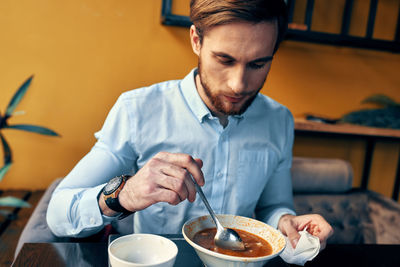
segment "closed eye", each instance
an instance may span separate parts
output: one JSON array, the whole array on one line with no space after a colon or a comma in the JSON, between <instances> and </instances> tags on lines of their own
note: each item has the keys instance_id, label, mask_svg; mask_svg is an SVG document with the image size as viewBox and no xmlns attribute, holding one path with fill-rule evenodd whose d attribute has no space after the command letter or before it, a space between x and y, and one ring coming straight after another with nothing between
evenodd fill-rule
<instances>
[{"instance_id":1,"label":"closed eye","mask_svg":"<svg viewBox=\"0 0 400 267\"><path fill-rule=\"evenodd\" d=\"M272 61L273 57L271 56L263 58L248 63L248 67L252 68L253 69L260 69L266 66L268 62Z\"/></svg>"},{"instance_id":2,"label":"closed eye","mask_svg":"<svg viewBox=\"0 0 400 267\"><path fill-rule=\"evenodd\" d=\"M217 58L218 62L224 65L225 65L229 66L234 64L235 60L229 57L223 56L218 56Z\"/></svg>"},{"instance_id":3,"label":"closed eye","mask_svg":"<svg viewBox=\"0 0 400 267\"><path fill-rule=\"evenodd\" d=\"M264 67L265 67L266 63L256 63L252 62L248 64L248 68L249 67L253 69L260 69Z\"/></svg>"}]
</instances>

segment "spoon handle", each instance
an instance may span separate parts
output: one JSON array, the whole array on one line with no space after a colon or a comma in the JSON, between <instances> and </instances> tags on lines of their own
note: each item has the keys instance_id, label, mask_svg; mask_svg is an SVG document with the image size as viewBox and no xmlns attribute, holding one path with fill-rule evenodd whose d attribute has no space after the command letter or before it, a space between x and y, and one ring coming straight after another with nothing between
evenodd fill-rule
<instances>
[{"instance_id":1,"label":"spoon handle","mask_svg":"<svg viewBox=\"0 0 400 267\"><path fill-rule=\"evenodd\" d=\"M196 189L200 196L202 200L209 212L211 216L211 217L215 223L217 227L217 229L223 229L222 225L221 225L216 217L215 213L214 212L209 204L207 199L204 194L201 188L197 183L193 177L191 175L191 178L194 184Z\"/></svg>"}]
</instances>

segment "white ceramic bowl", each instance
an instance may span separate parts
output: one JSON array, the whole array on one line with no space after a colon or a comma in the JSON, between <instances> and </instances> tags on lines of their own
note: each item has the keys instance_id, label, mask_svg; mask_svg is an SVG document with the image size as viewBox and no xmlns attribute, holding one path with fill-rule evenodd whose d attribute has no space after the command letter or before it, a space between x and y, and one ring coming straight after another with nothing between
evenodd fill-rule
<instances>
[{"instance_id":1,"label":"white ceramic bowl","mask_svg":"<svg viewBox=\"0 0 400 267\"><path fill-rule=\"evenodd\" d=\"M111 242L108 247L108 252L110 263L112 267L133 267L131 266L140 267L172 267L175 261L178 251L176 244L172 241L161 236L150 234L133 234L120 237Z\"/></svg>"},{"instance_id":2,"label":"white ceramic bowl","mask_svg":"<svg viewBox=\"0 0 400 267\"><path fill-rule=\"evenodd\" d=\"M208 267L254 267L263 266L266 262L280 254L286 246L286 242L284 237L281 232L262 222L250 218L232 215L216 215L224 227L239 229L252 233L268 241L272 248L272 254L261 257L239 257L222 254L204 248L192 241L193 238L196 233L204 229L216 227L214 223L209 215L195 218L190 220L185 223L182 229L182 232L185 239L194 249L204 264Z\"/></svg>"}]
</instances>

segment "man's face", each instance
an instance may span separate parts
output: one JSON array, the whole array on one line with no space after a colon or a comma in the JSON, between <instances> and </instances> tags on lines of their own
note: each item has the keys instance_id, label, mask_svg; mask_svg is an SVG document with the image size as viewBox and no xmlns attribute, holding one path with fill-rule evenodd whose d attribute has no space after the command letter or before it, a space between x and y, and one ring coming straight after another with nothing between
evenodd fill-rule
<instances>
[{"instance_id":1,"label":"man's face","mask_svg":"<svg viewBox=\"0 0 400 267\"><path fill-rule=\"evenodd\" d=\"M277 37L277 27L275 22L263 22L255 24L244 22L238 22L230 24L213 27L204 36L201 45L194 26L191 27L191 39L194 52L199 56L199 74L196 78L196 85L200 96L211 111L218 117L243 113L251 103L264 84L271 65L272 56Z\"/></svg>"}]
</instances>

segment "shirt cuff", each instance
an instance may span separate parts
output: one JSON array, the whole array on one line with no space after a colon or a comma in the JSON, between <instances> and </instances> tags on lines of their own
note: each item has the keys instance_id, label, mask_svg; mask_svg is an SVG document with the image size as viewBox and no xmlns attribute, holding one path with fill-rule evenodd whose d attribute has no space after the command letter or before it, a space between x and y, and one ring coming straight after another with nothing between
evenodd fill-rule
<instances>
[{"instance_id":1,"label":"shirt cuff","mask_svg":"<svg viewBox=\"0 0 400 267\"><path fill-rule=\"evenodd\" d=\"M81 201L83 204L86 200L87 206L88 207L93 207L94 203L90 203L94 198L96 202L95 204L98 206L98 198L102 191L105 185L106 184L103 184L87 190L86 194L83 196ZM98 220L100 224L100 219L102 220L100 225L105 225L109 224L117 218L118 214L115 216L109 216L105 215L102 213L100 208L97 208L101 215L101 219L99 216L94 216L94 220L92 221L97 222ZM81 207L85 207L85 203L84 205ZM98 225L96 222L96 226Z\"/></svg>"},{"instance_id":2,"label":"shirt cuff","mask_svg":"<svg viewBox=\"0 0 400 267\"><path fill-rule=\"evenodd\" d=\"M96 227L103 225L103 220L101 211L98 205L98 196L104 186L105 185L100 185L93 188L87 189L84 194L83 193L81 199L79 202L79 213L81 216L81 226L84 228L82 229Z\"/></svg>"},{"instance_id":3,"label":"shirt cuff","mask_svg":"<svg viewBox=\"0 0 400 267\"><path fill-rule=\"evenodd\" d=\"M79 226L74 229L72 234L76 234L75 231L82 232L84 236L97 232L99 228L103 227L103 226L111 223L117 217L111 217L103 215L98 204L98 196L102 190L105 184L103 184L93 188L87 189L83 195L82 193L82 197L79 203L79 212L81 220L79 222Z\"/></svg>"},{"instance_id":4,"label":"shirt cuff","mask_svg":"<svg viewBox=\"0 0 400 267\"><path fill-rule=\"evenodd\" d=\"M276 229L277 229L279 221L282 216L286 214L296 215L296 214L293 210L286 208L281 208L274 210L271 215L267 221L267 223Z\"/></svg>"}]
</instances>

